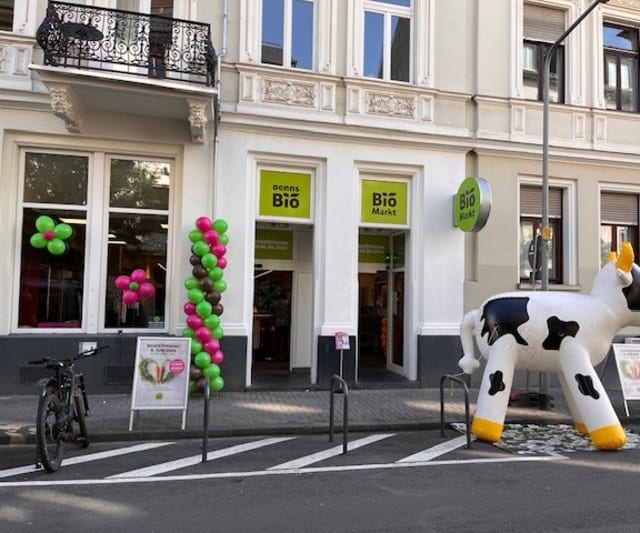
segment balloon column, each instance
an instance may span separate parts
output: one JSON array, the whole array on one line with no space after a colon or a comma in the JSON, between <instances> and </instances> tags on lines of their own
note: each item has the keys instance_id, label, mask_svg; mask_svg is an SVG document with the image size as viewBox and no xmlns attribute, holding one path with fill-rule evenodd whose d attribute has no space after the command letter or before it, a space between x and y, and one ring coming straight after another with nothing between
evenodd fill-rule
<instances>
[{"instance_id":1,"label":"balloon column","mask_svg":"<svg viewBox=\"0 0 640 533\"><path fill-rule=\"evenodd\" d=\"M35 224L37 231L30 239L31 246L39 249L46 248L53 255L59 256L66 252L68 246L65 241L74 234L71 226L65 223L56 224L52 218L45 215L41 215L36 219Z\"/></svg>"},{"instance_id":2,"label":"balloon column","mask_svg":"<svg viewBox=\"0 0 640 533\"><path fill-rule=\"evenodd\" d=\"M122 275L118 276L115 281L115 287L123 291L122 296L123 302L128 306L135 304L139 299L140 297L147 298L152 297L155 293L155 286L149 282L143 269L135 269L130 276Z\"/></svg>"},{"instance_id":3,"label":"balloon column","mask_svg":"<svg viewBox=\"0 0 640 533\"><path fill-rule=\"evenodd\" d=\"M187 316L183 336L191 337L191 362L189 387L191 392L203 392L208 379L211 391L218 392L224 388L224 381L221 375L220 365L225 358L221 349L220 340L224 334L220 319L224 310L221 302L221 295L228 287L223 277L227 262L225 256L229 239L226 233L228 226L226 221L219 219L212 222L208 217L202 216L196 220L195 228L189 234L192 255L189 260L192 267L192 274L183 282L187 292L187 301L184 305L184 311Z\"/></svg>"}]
</instances>

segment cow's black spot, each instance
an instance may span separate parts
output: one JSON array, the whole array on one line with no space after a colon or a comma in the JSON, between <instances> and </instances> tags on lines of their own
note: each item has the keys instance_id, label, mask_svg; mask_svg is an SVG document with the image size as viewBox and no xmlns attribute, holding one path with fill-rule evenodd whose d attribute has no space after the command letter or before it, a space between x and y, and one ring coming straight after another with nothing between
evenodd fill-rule
<instances>
[{"instance_id":1,"label":"cow's black spot","mask_svg":"<svg viewBox=\"0 0 640 533\"><path fill-rule=\"evenodd\" d=\"M578 388L580 392L585 396L589 396L595 399L599 399L600 395L593 385L593 381L592 377L588 375L576 374L575 378L578 383Z\"/></svg>"},{"instance_id":2,"label":"cow's black spot","mask_svg":"<svg viewBox=\"0 0 640 533\"><path fill-rule=\"evenodd\" d=\"M561 320L556 316L553 316L547 319L548 335L542 345L544 349L551 350L558 350L563 339L568 336L575 337L579 329L579 324L574 321L570 321L566 322Z\"/></svg>"},{"instance_id":3,"label":"cow's black spot","mask_svg":"<svg viewBox=\"0 0 640 533\"><path fill-rule=\"evenodd\" d=\"M633 264L631 272L633 280L630 286L621 289L627 301L628 308L633 311L640 311L640 268L635 264Z\"/></svg>"},{"instance_id":4,"label":"cow's black spot","mask_svg":"<svg viewBox=\"0 0 640 533\"><path fill-rule=\"evenodd\" d=\"M493 396L497 393L505 390L506 386L503 380L503 374L501 371L497 371L494 373L490 374L490 381L491 385L489 391L489 395Z\"/></svg>"},{"instance_id":5,"label":"cow's black spot","mask_svg":"<svg viewBox=\"0 0 640 533\"><path fill-rule=\"evenodd\" d=\"M490 346L497 341L502 335L512 334L518 344L524 345L528 345L524 338L518 333L517 328L529 320L527 309L529 298L525 297L509 297L507 298L498 298L488 301L484 306L481 318L484 322L481 333L483 337L485 333L489 333L487 342Z\"/></svg>"}]
</instances>

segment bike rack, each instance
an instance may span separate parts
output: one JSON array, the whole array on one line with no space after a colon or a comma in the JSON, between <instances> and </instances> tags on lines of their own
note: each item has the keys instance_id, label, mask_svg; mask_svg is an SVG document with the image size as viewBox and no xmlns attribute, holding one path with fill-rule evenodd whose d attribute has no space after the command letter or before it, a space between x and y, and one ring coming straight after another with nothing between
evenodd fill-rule
<instances>
[{"instance_id":1,"label":"bike rack","mask_svg":"<svg viewBox=\"0 0 640 533\"><path fill-rule=\"evenodd\" d=\"M343 454L347 454L348 424L348 398L349 392L347 383L343 378L336 374L334 374L331 379L330 398L330 413L329 436L329 442L333 442L333 431L334 409L335 382L340 382L343 396Z\"/></svg>"},{"instance_id":2,"label":"bike rack","mask_svg":"<svg viewBox=\"0 0 640 533\"><path fill-rule=\"evenodd\" d=\"M445 422L444 409L444 390L443 386L446 379L447 380L461 384L463 388L465 400L465 421L466 425L467 449L471 447L470 421L469 408L469 390L465 381L454 375L443 375L440 379L440 426L441 436L444 437L444 426Z\"/></svg>"},{"instance_id":3,"label":"bike rack","mask_svg":"<svg viewBox=\"0 0 640 533\"><path fill-rule=\"evenodd\" d=\"M203 432L202 455L202 463L207 463L208 447L209 419L210 390L210 384L208 378L205 383L204 392L204 409Z\"/></svg>"}]
</instances>

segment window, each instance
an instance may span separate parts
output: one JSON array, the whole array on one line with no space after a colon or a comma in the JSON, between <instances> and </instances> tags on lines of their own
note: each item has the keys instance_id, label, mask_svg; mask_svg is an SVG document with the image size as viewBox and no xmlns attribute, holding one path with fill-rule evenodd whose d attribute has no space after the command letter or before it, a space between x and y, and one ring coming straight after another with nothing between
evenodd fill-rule
<instances>
[{"instance_id":1,"label":"window","mask_svg":"<svg viewBox=\"0 0 640 533\"><path fill-rule=\"evenodd\" d=\"M364 36L363 69L364 76L386 80L409 82L411 78L411 33L412 19L411 0L365 0L363 4L364 8Z\"/></svg>"},{"instance_id":2,"label":"window","mask_svg":"<svg viewBox=\"0 0 640 533\"><path fill-rule=\"evenodd\" d=\"M164 327L165 288L167 255L167 237L171 164L167 162L110 157L105 154L80 154L45 152L25 150L22 155L24 172L22 202L22 228L17 326L21 331L31 328L68 328L85 330ZM122 291L114 286L118 275L130 275L135 269L142 269L148 281L154 286L153 294L138 294L137 301L127 305L123 304ZM106 175L91 176L94 156L108 160ZM88 324L87 316L105 316L101 326ZM103 219L103 203L107 203L107 216ZM106 180L109 186L104 194L102 183ZM105 300L96 299L97 294L105 294ZM105 246L95 245L101 239Z\"/></svg>"},{"instance_id":3,"label":"window","mask_svg":"<svg viewBox=\"0 0 640 533\"><path fill-rule=\"evenodd\" d=\"M543 75L544 55L553 43L565 31L565 11L557 9L528 4L524 4L523 79L524 97L528 99L543 100ZM550 64L549 87L549 102L564 103L564 63L565 51L563 46L559 45L556 49Z\"/></svg>"},{"instance_id":4,"label":"window","mask_svg":"<svg viewBox=\"0 0 640 533\"><path fill-rule=\"evenodd\" d=\"M540 236L542 225L542 187L529 185L520 185L520 281L531 281L534 276L536 280L541 280L541 247L545 245ZM563 232L562 209L562 188L549 187L549 222L552 232L552 240L547 244L548 255L549 281L553 283L563 283L562 254L562 236Z\"/></svg>"},{"instance_id":5,"label":"window","mask_svg":"<svg viewBox=\"0 0 640 533\"><path fill-rule=\"evenodd\" d=\"M605 23L603 27L604 61L604 79L606 108L625 111L638 111L638 60L639 56L638 39L638 30L634 28L629 28L612 24Z\"/></svg>"},{"instance_id":6,"label":"window","mask_svg":"<svg viewBox=\"0 0 640 533\"><path fill-rule=\"evenodd\" d=\"M314 0L262 0L262 43L261 62L280 66L310 70L313 68L314 58Z\"/></svg>"},{"instance_id":7,"label":"window","mask_svg":"<svg viewBox=\"0 0 640 533\"><path fill-rule=\"evenodd\" d=\"M0 30L8 31L12 31L13 27L14 0L0 0Z\"/></svg>"},{"instance_id":8,"label":"window","mask_svg":"<svg viewBox=\"0 0 640 533\"><path fill-rule=\"evenodd\" d=\"M619 192L601 192L600 235L601 266L606 264L610 251L619 252L621 244L626 241L630 242L635 250L639 249L638 223L639 219L639 198L638 194Z\"/></svg>"}]
</instances>

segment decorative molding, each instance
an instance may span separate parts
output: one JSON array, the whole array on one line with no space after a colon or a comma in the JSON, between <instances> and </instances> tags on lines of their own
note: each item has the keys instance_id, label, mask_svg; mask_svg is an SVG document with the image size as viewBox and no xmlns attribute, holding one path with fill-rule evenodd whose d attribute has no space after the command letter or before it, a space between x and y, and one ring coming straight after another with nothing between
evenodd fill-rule
<instances>
[{"instance_id":1,"label":"decorative molding","mask_svg":"<svg viewBox=\"0 0 640 533\"><path fill-rule=\"evenodd\" d=\"M420 120L423 122L433 123L434 119L434 97L430 95L423 95L419 97L420 107Z\"/></svg>"},{"instance_id":2,"label":"decorative molding","mask_svg":"<svg viewBox=\"0 0 640 533\"><path fill-rule=\"evenodd\" d=\"M263 79L263 85L262 100L266 102L286 104L289 105L309 107L315 107L316 93L316 84L310 83L295 83L291 81L285 81L270 79Z\"/></svg>"},{"instance_id":3,"label":"decorative molding","mask_svg":"<svg viewBox=\"0 0 640 533\"><path fill-rule=\"evenodd\" d=\"M573 113L573 140L585 140L585 136L586 134L585 130L586 116L584 113Z\"/></svg>"},{"instance_id":4,"label":"decorative molding","mask_svg":"<svg viewBox=\"0 0 640 533\"><path fill-rule=\"evenodd\" d=\"M77 99L69 87L59 86L57 87L49 87L49 92L51 100L51 107L55 115L59 118L63 120L68 131L72 133L80 133L81 128L80 107Z\"/></svg>"},{"instance_id":5,"label":"decorative molding","mask_svg":"<svg viewBox=\"0 0 640 533\"><path fill-rule=\"evenodd\" d=\"M188 119L190 126L192 138L192 142L198 144L203 144L205 136L207 122L208 122L205 103L192 101L188 100L189 108L189 115Z\"/></svg>"},{"instance_id":6,"label":"decorative molding","mask_svg":"<svg viewBox=\"0 0 640 533\"><path fill-rule=\"evenodd\" d=\"M611 0L610 4L611 6L616 5L622 7L634 9L640 9L640 0Z\"/></svg>"},{"instance_id":7,"label":"decorative molding","mask_svg":"<svg viewBox=\"0 0 640 533\"><path fill-rule=\"evenodd\" d=\"M512 133L524 134L526 127L526 108L523 106L512 106Z\"/></svg>"},{"instance_id":8,"label":"decorative molding","mask_svg":"<svg viewBox=\"0 0 640 533\"><path fill-rule=\"evenodd\" d=\"M326 83L320 83L320 109L324 111L335 111L336 106L335 99L336 101L335 92L335 84Z\"/></svg>"},{"instance_id":9,"label":"decorative molding","mask_svg":"<svg viewBox=\"0 0 640 533\"><path fill-rule=\"evenodd\" d=\"M607 116L594 116L594 133L595 141L600 142L607 142Z\"/></svg>"},{"instance_id":10,"label":"decorative molding","mask_svg":"<svg viewBox=\"0 0 640 533\"><path fill-rule=\"evenodd\" d=\"M409 96L402 96L372 92L367 92L366 99L366 105L367 113L381 115L396 117L414 118L416 109L416 98Z\"/></svg>"}]
</instances>

